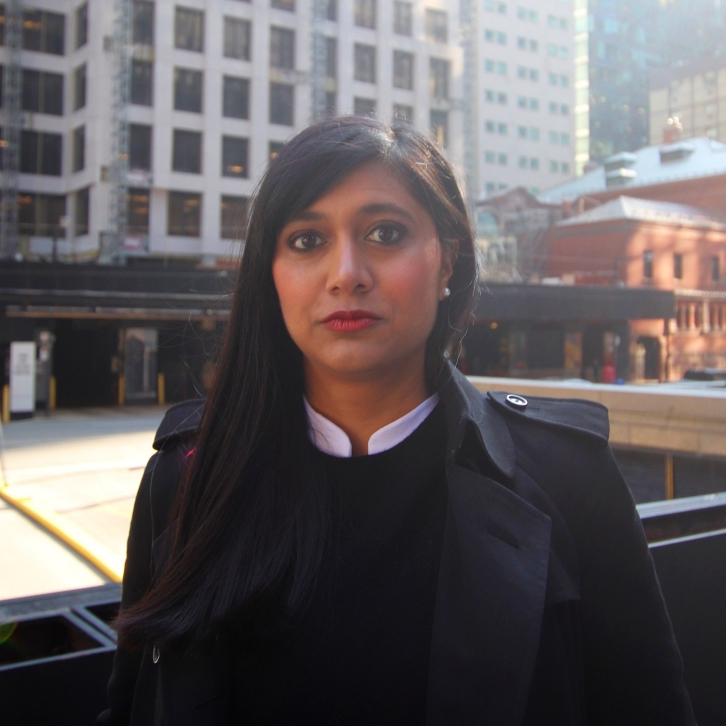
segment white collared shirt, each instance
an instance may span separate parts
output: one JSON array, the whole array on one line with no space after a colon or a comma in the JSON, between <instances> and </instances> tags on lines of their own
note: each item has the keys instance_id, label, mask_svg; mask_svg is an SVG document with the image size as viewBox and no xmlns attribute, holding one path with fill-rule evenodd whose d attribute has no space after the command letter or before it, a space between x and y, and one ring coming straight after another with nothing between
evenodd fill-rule
<instances>
[{"instance_id":1,"label":"white collared shirt","mask_svg":"<svg viewBox=\"0 0 726 726\"><path fill-rule=\"evenodd\" d=\"M414 409L400 418L388 424L377 431L371 436L368 442L368 455L384 452L394 447L405 439L417 429L435 408L439 400L439 395L435 393ZM325 453L340 457L352 457L352 444L347 434L338 426L312 408L305 397L304 402L308 417L310 436L316 447Z\"/></svg>"}]
</instances>

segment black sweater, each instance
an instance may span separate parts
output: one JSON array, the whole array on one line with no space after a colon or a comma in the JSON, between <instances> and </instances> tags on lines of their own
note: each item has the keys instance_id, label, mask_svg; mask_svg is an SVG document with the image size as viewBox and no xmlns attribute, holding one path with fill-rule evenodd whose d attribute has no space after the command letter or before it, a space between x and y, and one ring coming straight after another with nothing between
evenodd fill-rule
<instances>
[{"instance_id":1,"label":"black sweater","mask_svg":"<svg viewBox=\"0 0 726 726\"><path fill-rule=\"evenodd\" d=\"M241 724L397 724L424 724L431 634L446 509L445 452L445 423L440 405L408 438L388 451L369 456L340 458L320 453L330 482L334 517L333 533L329 555L305 612L288 624L280 635L254 647L239 644L232 684L234 722Z\"/></svg>"}]
</instances>

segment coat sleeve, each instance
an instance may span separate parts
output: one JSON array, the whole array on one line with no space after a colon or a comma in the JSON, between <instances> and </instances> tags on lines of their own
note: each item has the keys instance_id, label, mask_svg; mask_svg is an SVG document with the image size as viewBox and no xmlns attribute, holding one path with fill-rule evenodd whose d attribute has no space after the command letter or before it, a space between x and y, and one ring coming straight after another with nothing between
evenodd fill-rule
<instances>
[{"instance_id":1,"label":"coat sleeve","mask_svg":"<svg viewBox=\"0 0 726 726\"><path fill-rule=\"evenodd\" d=\"M151 501L152 482L158 461L159 454L154 454L145 469L135 501L127 544L127 555L123 578L121 608L128 608L140 599L148 589L152 579L152 558L153 524ZM109 707L97 719L97 726L126 726L130 723L133 700L144 649L129 650L118 648L114 657L113 669L107 688Z\"/></svg>"}]
</instances>

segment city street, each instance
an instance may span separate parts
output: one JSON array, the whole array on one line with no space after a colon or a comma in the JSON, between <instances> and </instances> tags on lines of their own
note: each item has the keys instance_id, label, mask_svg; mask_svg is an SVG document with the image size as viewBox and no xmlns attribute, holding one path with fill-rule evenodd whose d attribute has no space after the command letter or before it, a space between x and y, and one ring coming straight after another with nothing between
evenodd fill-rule
<instances>
[{"instance_id":1,"label":"city street","mask_svg":"<svg viewBox=\"0 0 726 726\"><path fill-rule=\"evenodd\" d=\"M128 407L108 409L85 409L57 411L46 417L40 414L31 419L3 425L5 478L12 496L50 513L61 526L82 534L112 554L114 561L121 563L125 554L126 539L135 495L145 464L152 452L153 435L166 409L160 407ZM103 584L110 580L55 536L49 533L5 501L0 500L0 600Z\"/></svg>"}]
</instances>

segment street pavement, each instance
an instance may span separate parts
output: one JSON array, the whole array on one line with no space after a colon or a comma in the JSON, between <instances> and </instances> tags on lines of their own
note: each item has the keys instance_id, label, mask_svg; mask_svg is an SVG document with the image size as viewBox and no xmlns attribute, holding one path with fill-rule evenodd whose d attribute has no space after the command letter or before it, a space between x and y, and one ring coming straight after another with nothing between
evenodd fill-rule
<instances>
[{"instance_id":1,"label":"street pavement","mask_svg":"<svg viewBox=\"0 0 726 726\"><path fill-rule=\"evenodd\" d=\"M97 540L115 554L123 558L134 499L145 464L153 451L151 446L155 431L166 409L154 406L54 411L47 417L40 413L33 419L11 422L2 426L4 442L4 475L10 492L17 498L25 498L54 513L61 523L68 522ZM109 579L56 537L0 499L0 600L104 584Z\"/></svg>"}]
</instances>

